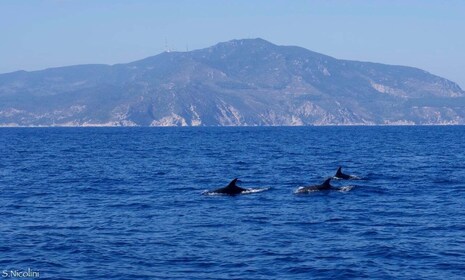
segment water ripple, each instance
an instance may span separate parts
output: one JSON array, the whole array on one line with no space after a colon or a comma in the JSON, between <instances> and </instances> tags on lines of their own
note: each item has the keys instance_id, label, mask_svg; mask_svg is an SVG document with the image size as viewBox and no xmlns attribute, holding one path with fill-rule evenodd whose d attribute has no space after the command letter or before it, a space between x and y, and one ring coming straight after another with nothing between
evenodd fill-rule
<instances>
[{"instance_id":1,"label":"water ripple","mask_svg":"<svg viewBox=\"0 0 465 280\"><path fill-rule=\"evenodd\" d=\"M465 202L462 198L465 191L465 127L304 127L300 128L176 128L0 129L0 219L0 269L38 270L45 279L366 279L461 279L464 269ZM361 180L331 182L338 191L318 192L298 197L292 193L299 186L313 184L333 175L338 165ZM223 186L236 176L242 180L241 186L250 189L268 189L262 192L238 196L204 196L201 192Z\"/></svg>"}]
</instances>

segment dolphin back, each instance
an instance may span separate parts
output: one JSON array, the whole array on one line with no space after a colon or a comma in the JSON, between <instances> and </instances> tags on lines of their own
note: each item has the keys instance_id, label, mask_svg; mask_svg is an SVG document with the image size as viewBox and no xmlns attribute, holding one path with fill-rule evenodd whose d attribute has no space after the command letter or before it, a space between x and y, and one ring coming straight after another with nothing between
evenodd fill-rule
<instances>
[{"instance_id":1,"label":"dolphin back","mask_svg":"<svg viewBox=\"0 0 465 280\"><path fill-rule=\"evenodd\" d=\"M222 188L217 189L211 192L212 193L220 194L235 195L239 194L246 190L236 185L236 183L238 180L238 178L235 178L226 186Z\"/></svg>"}]
</instances>

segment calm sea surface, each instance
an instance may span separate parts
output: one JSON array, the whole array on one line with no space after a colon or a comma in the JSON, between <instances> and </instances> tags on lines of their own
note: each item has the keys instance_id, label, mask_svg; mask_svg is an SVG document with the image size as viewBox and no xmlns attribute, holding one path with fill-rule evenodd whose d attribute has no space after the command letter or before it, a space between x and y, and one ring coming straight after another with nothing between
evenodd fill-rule
<instances>
[{"instance_id":1,"label":"calm sea surface","mask_svg":"<svg viewBox=\"0 0 465 280\"><path fill-rule=\"evenodd\" d=\"M465 279L465 126L450 127L326 127L236 128L0 128L0 277L12 278L13 273L38 272L40 279L362 279ZM344 190L322 191L299 196L292 193L300 186L321 183L326 177L333 176L338 166L343 166L343 172L359 176L360 180L332 181L333 185ZM233 197L202 195L204 191L222 187L235 177L241 178L244 188L271 188L266 191Z\"/></svg>"}]
</instances>

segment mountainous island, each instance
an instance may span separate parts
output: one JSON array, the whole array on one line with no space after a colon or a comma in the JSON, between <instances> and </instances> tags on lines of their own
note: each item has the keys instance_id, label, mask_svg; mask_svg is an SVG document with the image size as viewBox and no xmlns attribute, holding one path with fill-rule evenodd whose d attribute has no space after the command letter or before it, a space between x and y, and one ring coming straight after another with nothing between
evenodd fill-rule
<instances>
[{"instance_id":1,"label":"mountainous island","mask_svg":"<svg viewBox=\"0 0 465 280\"><path fill-rule=\"evenodd\" d=\"M246 39L224 42L208 48L187 52L166 52L131 63L111 65L82 65L54 68L38 71L19 71L0 75L0 126L285 126L318 125L446 125L465 124L465 92L455 83L416 68L337 59L296 46L279 46L261 39Z\"/></svg>"}]
</instances>

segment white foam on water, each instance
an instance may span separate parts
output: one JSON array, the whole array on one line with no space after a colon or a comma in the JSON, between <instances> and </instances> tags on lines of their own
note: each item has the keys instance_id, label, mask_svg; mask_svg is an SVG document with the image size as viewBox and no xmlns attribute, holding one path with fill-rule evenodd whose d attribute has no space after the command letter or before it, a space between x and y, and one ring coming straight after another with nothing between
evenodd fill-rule
<instances>
[{"instance_id":1,"label":"white foam on water","mask_svg":"<svg viewBox=\"0 0 465 280\"><path fill-rule=\"evenodd\" d=\"M340 188L337 190L340 192L347 192L353 189L355 186L345 186Z\"/></svg>"},{"instance_id":2,"label":"white foam on water","mask_svg":"<svg viewBox=\"0 0 465 280\"><path fill-rule=\"evenodd\" d=\"M362 178L355 175L349 175L350 177L349 179L345 179L333 176L333 177L330 178L333 180L362 180Z\"/></svg>"},{"instance_id":3,"label":"white foam on water","mask_svg":"<svg viewBox=\"0 0 465 280\"><path fill-rule=\"evenodd\" d=\"M240 194L248 194L261 192L266 191L270 189L270 187L266 188L261 188L251 189L247 189Z\"/></svg>"},{"instance_id":4,"label":"white foam on water","mask_svg":"<svg viewBox=\"0 0 465 280\"><path fill-rule=\"evenodd\" d=\"M316 188L313 188L305 190L303 190L307 188L308 187L303 186L298 188L294 191L294 194L305 194L315 192L321 191Z\"/></svg>"},{"instance_id":5,"label":"white foam on water","mask_svg":"<svg viewBox=\"0 0 465 280\"><path fill-rule=\"evenodd\" d=\"M202 193L202 195L215 196L220 196L225 195L225 194L214 192L215 191L204 190Z\"/></svg>"},{"instance_id":6,"label":"white foam on water","mask_svg":"<svg viewBox=\"0 0 465 280\"><path fill-rule=\"evenodd\" d=\"M248 194L257 193L269 190L271 188L269 187L265 188L247 189L246 190L238 194L239 195L244 194ZM213 196L229 196L229 194L222 193L218 193L214 191L205 190L201 193L204 195Z\"/></svg>"}]
</instances>

